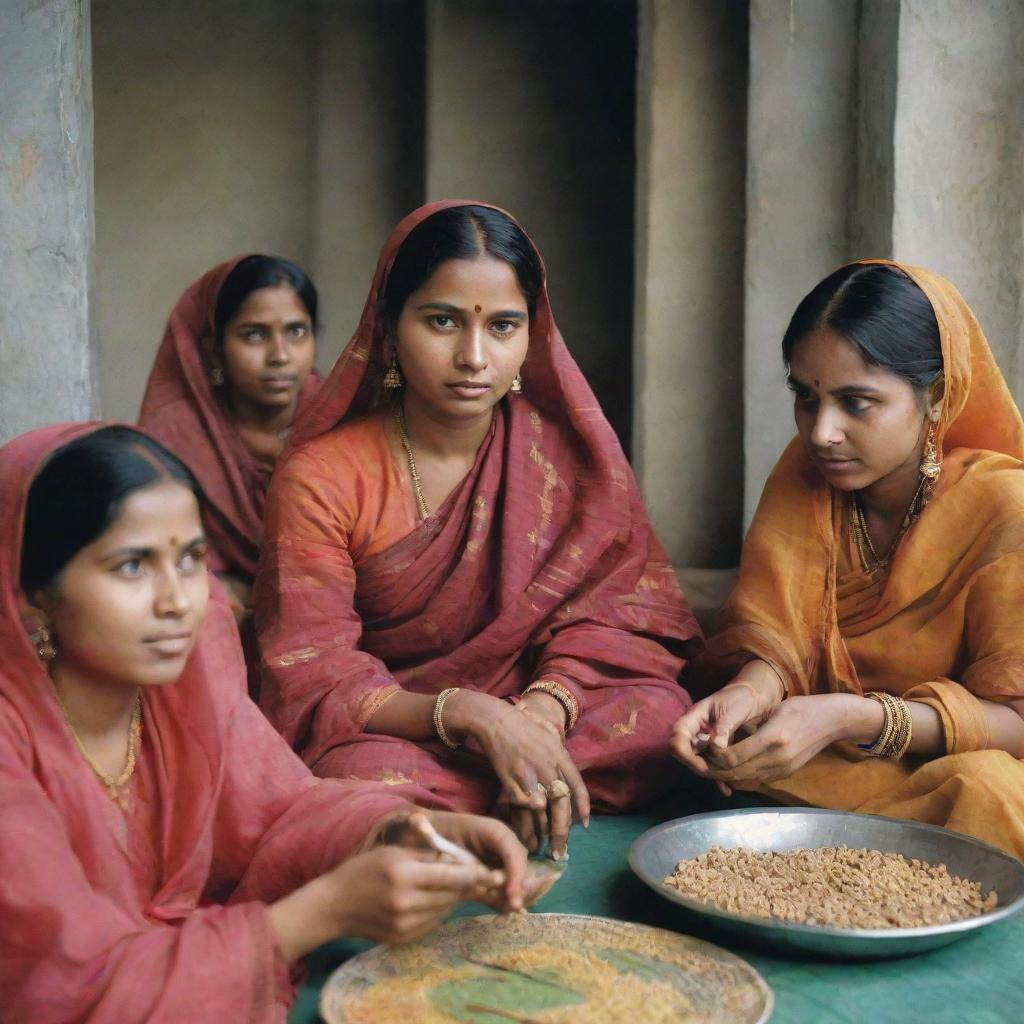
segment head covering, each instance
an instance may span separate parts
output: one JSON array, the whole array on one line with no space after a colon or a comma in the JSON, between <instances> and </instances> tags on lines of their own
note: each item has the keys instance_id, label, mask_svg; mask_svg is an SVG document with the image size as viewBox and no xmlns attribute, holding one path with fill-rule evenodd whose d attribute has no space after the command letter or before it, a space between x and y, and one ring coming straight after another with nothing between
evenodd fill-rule
<instances>
[{"instance_id":1,"label":"head covering","mask_svg":"<svg viewBox=\"0 0 1024 1024\"><path fill-rule=\"evenodd\" d=\"M938 606L955 599L951 580L983 565L1017 540L996 530L996 519L1006 511L991 492L998 485L1003 500L1016 501L1012 496L1024 483L1018 472L1024 452L1024 425L976 318L954 285L930 271L887 260L867 260L859 262L894 267L915 282L931 302L939 328L944 370L944 401L935 431L937 447L943 452L941 476L927 508L896 549L878 608L856 631L866 634L883 623L894 623L930 607L933 621L939 622ZM751 653L773 664L793 693L817 689L861 691L858 674L839 629L837 606L837 562L841 538L841 513L830 488L812 463L799 436L792 441L771 474L744 545L740 579L723 612L718 633L710 641L704 664L713 677L720 678ZM961 641L959 634L936 638L930 647L937 653L951 644L950 669ZM987 547L976 542L989 531L994 539Z\"/></svg>"},{"instance_id":2,"label":"head covering","mask_svg":"<svg viewBox=\"0 0 1024 1024\"><path fill-rule=\"evenodd\" d=\"M271 468L247 448L222 397L210 382L210 368L201 349L203 340L215 338L214 320L218 294L225 280L246 254L217 265L188 287L172 310L146 388L138 423L187 463L198 478L210 505L206 524L214 556L214 569L240 572L248 578L254 575L263 534L263 509ZM298 414L320 387L315 371L308 376L299 398Z\"/></svg>"},{"instance_id":3,"label":"head covering","mask_svg":"<svg viewBox=\"0 0 1024 1024\"><path fill-rule=\"evenodd\" d=\"M146 688L143 701L143 751L139 764L157 795L155 814L159 833L151 836L161 881L155 894L137 890L125 817L85 764L21 619L20 560L27 495L36 474L53 451L104 426L79 423L37 429L0 448L0 801L5 823L0 855L0 989L9 1018L47 1023L68 1020L239 1020L257 1024L283 1023L289 990L286 971L261 903L208 908L204 904L229 898L272 899L346 855L374 821L398 802L367 787L361 795L342 794L343 784L315 781L247 699L237 632L226 603L215 595L181 678L173 685Z\"/></svg>"},{"instance_id":4,"label":"head covering","mask_svg":"<svg viewBox=\"0 0 1024 1024\"><path fill-rule=\"evenodd\" d=\"M293 433L294 453L277 472L268 507L268 535L256 589L256 615L264 661L262 703L279 729L313 763L326 750L357 737L387 686L435 694L456 679L499 698L520 693L532 678L552 678L574 689L582 705L596 710L586 730L593 765L602 751L625 767L641 748L665 750L669 725L689 701L675 680L685 659L700 646L700 632L650 524L630 468L612 429L555 325L544 282L532 316L521 394L499 403L472 470L436 513L388 550L357 560L356 573L313 543L280 537L279 521L291 517L329 522L332 484L316 477L338 472L316 455L316 440L344 419L372 409L384 370L381 295L397 253L412 229L442 209L482 203L448 200L423 206L402 220L385 243L357 331ZM628 788L621 770L609 788Z\"/></svg>"}]
</instances>

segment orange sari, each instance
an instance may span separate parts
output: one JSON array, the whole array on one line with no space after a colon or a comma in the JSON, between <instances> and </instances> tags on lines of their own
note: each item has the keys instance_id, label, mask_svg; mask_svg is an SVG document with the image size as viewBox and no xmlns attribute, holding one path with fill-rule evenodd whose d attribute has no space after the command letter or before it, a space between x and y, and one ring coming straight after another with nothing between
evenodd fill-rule
<instances>
[{"instance_id":1,"label":"orange sari","mask_svg":"<svg viewBox=\"0 0 1024 1024\"><path fill-rule=\"evenodd\" d=\"M759 658L774 666L792 694L886 691L933 706L941 718L947 754L928 761L910 758L896 762L871 759L847 743L828 748L788 778L761 789L780 801L908 818L941 825L982 838L1024 859L1024 765L1005 751L987 749L990 739L980 700L1024 699L1024 504L1024 425L977 321L957 290L941 277L918 268L893 264L908 274L931 301L940 329L946 393L935 441L943 452L942 471L933 499L899 545L885 577L862 569L849 540L842 495L832 491L809 461L799 438L790 444L769 478L743 550L740 578L706 654L705 668L716 681L724 682L748 659Z\"/></svg>"}]
</instances>

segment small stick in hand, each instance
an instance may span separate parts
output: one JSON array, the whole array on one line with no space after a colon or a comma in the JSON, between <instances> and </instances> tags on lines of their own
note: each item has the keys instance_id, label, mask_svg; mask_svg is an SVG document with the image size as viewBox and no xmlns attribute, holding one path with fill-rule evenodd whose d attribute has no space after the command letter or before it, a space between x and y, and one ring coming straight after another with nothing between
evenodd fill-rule
<instances>
[{"instance_id":1,"label":"small stick in hand","mask_svg":"<svg viewBox=\"0 0 1024 1024\"><path fill-rule=\"evenodd\" d=\"M414 814L409 817L408 822L409 827L435 851L440 854L451 858L454 862L468 866L487 867L476 856L441 835L424 815Z\"/></svg>"}]
</instances>

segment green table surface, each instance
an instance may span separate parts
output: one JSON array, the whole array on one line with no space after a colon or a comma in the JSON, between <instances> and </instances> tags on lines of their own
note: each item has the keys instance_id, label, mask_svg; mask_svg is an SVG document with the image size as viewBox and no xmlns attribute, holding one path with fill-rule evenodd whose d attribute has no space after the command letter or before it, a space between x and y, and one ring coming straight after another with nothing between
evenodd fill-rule
<instances>
[{"instance_id":1,"label":"green table surface","mask_svg":"<svg viewBox=\"0 0 1024 1024\"><path fill-rule=\"evenodd\" d=\"M638 922L692 934L724 946L749 961L775 991L775 1011L772 1020L778 1024L884 1024L908 1022L926 1024L1021 1024L1024 1020L1024 914L1018 914L948 946L913 957L855 963L775 957L761 947L740 944L735 938L695 924L683 909L652 892L631 873L627 860L631 843L647 829L663 821L694 811L693 800L685 799L660 806L654 814L594 818L588 830L575 825L570 843L571 859L563 878L534 908L537 912L588 914ZM340 941L321 948L306 959L310 974L300 989L289 1019L290 1024L309 1024L320 1021L317 1011L319 992L328 975L348 957L370 945L354 941ZM463 913L484 913L485 907L464 907Z\"/></svg>"}]
</instances>

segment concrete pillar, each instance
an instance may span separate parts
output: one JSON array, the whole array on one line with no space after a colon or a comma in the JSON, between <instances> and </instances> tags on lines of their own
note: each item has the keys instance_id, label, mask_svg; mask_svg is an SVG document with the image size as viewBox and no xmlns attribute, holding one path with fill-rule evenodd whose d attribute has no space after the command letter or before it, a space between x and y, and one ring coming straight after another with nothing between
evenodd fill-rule
<instances>
[{"instance_id":1,"label":"concrete pillar","mask_svg":"<svg viewBox=\"0 0 1024 1024\"><path fill-rule=\"evenodd\" d=\"M34 427L61 420L86 419L98 414L91 326L93 279L93 136L89 5L87 0L0 0L0 211L0 275L3 297L0 301L0 363L3 393L0 402L0 443Z\"/></svg>"},{"instance_id":2,"label":"concrete pillar","mask_svg":"<svg viewBox=\"0 0 1024 1024\"><path fill-rule=\"evenodd\" d=\"M978 316L1019 404L1024 403L1024 5L1018 0L902 0L899 21L899 75L894 136L893 250L896 257L934 269L954 281Z\"/></svg>"},{"instance_id":3,"label":"concrete pillar","mask_svg":"<svg viewBox=\"0 0 1024 1024\"><path fill-rule=\"evenodd\" d=\"M428 0L427 11L426 197L473 197L506 207L518 216L544 253L550 276L553 311L568 344L627 448L631 423L634 131L636 16L634 5L616 0L592 0L585 4L524 0L514 3L473 0Z\"/></svg>"},{"instance_id":4,"label":"concrete pillar","mask_svg":"<svg viewBox=\"0 0 1024 1024\"><path fill-rule=\"evenodd\" d=\"M423 53L424 12L420 0L405 0L398 4L384 0L317 0L315 7L316 85L314 128L315 137L311 271L322 296L324 329L321 333L319 364L330 368L358 323L381 245L396 223L424 200L423 121L424 72Z\"/></svg>"},{"instance_id":5,"label":"concrete pillar","mask_svg":"<svg viewBox=\"0 0 1024 1024\"><path fill-rule=\"evenodd\" d=\"M704 0L645 0L640 4L637 111L636 296L634 323L634 466L660 538L676 566L719 567L737 564L741 531L743 480L743 284L747 12L746 0L709 4Z\"/></svg>"},{"instance_id":6,"label":"concrete pillar","mask_svg":"<svg viewBox=\"0 0 1024 1024\"><path fill-rule=\"evenodd\" d=\"M752 0L750 10L750 78L749 83L744 397L745 517L749 523L770 470L795 431L781 357L781 337L798 300L822 277L849 257L849 212L856 179L855 103L858 72L857 46L859 5L856 0Z\"/></svg>"}]
</instances>

